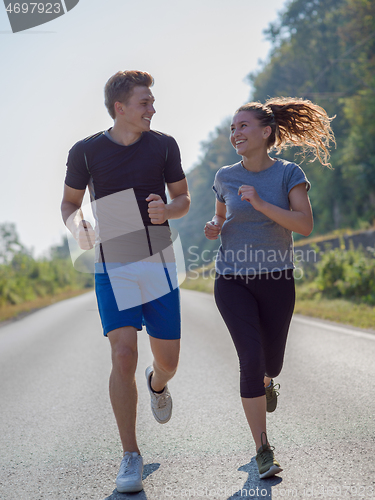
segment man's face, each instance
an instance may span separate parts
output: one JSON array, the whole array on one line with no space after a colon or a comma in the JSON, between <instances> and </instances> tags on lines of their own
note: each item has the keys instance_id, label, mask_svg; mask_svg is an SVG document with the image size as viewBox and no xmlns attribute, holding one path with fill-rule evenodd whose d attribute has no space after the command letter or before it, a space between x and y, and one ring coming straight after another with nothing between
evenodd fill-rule
<instances>
[{"instance_id":1,"label":"man's face","mask_svg":"<svg viewBox=\"0 0 375 500\"><path fill-rule=\"evenodd\" d=\"M130 130L136 133L139 133L150 130L151 119L155 113L154 103L155 99L150 89L144 86L137 86L133 89L133 93L127 103L122 103L122 109L124 113L121 119L122 123Z\"/></svg>"}]
</instances>

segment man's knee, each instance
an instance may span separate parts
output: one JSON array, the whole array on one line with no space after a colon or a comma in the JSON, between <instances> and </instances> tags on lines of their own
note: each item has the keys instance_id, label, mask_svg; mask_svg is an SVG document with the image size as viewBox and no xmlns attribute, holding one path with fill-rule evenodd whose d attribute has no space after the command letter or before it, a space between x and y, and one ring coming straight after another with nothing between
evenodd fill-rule
<instances>
[{"instance_id":1,"label":"man's knee","mask_svg":"<svg viewBox=\"0 0 375 500\"><path fill-rule=\"evenodd\" d=\"M119 343L112 347L112 360L113 368L120 373L125 376L133 376L135 372L136 368L138 355L137 350L132 347L125 344Z\"/></svg>"},{"instance_id":2,"label":"man's knee","mask_svg":"<svg viewBox=\"0 0 375 500\"><path fill-rule=\"evenodd\" d=\"M156 368L166 373L167 375L172 376L174 375L177 369L179 360L179 350L173 350L171 351L162 353L154 353L154 363L156 364Z\"/></svg>"},{"instance_id":3,"label":"man's knee","mask_svg":"<svg viewBox=\"0 0 375 500\"><path fill-rule=\"evenodd\" d=\"M174 375L177 370L178 364L178 355L176 358L175 356L172 358L167 358L160 360L155 360L157 367L158 368L163 371L167 374L170 375Z\"/></svg>"},{"instance_id":4,"label":"man's knee","mask_svg":"<svg viewBox=\"0 0 375 500\"><path fill-rule=\"evenodd\" d=\"M169 376L173 376L177 369L179 358L180 344L180 340L167 340L157 339L150 337L151 346L154 357L155 368L162 371Z\"/></svg>"},{"instance_id":5,"label":"man's knee","mask_svg":"<svg viewBox=\"0 0 375 500\"><path fill-rule=\"evenodd\" d=\"M134 373L136 367L138 354L137 349L137 330L133 327L124 327L112 331L107 334L110 341L111 347L113 367L117 370L127 372L129 371Z\"/></svg>"}]
</instances>

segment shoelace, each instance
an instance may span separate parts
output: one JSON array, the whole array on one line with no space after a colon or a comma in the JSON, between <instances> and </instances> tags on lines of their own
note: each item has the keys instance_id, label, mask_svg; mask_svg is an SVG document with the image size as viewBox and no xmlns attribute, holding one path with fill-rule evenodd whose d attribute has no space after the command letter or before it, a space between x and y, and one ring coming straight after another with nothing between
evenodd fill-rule
<instances>
[{"instance_id":1,"label":"shoelace","mask_svg":"<svg viewBox=\"0 0 375 500\"><path fill-rule=\"evenodd\" d=\"M280 389L280 384L277 384L273 386L273 389L276 395L276 396L280 396L279 395L278 389Z\"/></svg>"},{"instance_id":2,"label":"shoelace","mask_svg":"<svg viewBox=\"0 0 375 500\"><path fill-rule=\"evenodd\" d=\"M138 459L137 457L128 456L125 458L127 458L126 462L123 465L123 471L124 475L125 473L131 471L133 468L133 473L136 468L137 463Z\"/></svg>"},{"instance_id":3,"label":"shoelace","mask_svg":"<svg viewBox=\"0 0 375 500\"><path fill-rule=\"evenodd\" d=\"M121 464L122 465L123 473L126 473L129 469L130 458L132 457L128 456L125 458L128 459Z\"/></svg>"},{"instance_id":4,"label":"shoelace","mask_svg":"<svg viewBox=\"0 0 375 500\"><path fill-rule=\"evenodd\" d=\"M168 400L166 393L162 393L156 400L157 406L159 409L165 408L167 404L167 398Z\"/></svg>"},{"instance_id":5,"label":"shoelace","mask_svg":"<svg viewBox=\"0 0 375 500\"><path fill-rule=\"evenodd\" d=\"M273 461L273 454L271 449L270 448L260 452L261 463L262 467L264 465L271 460Z\"/></svg>"},{"instance_id":6,"label":"shoelace","mask_svg":"<svg viewBox=\"0 0 375 500\"><path fill-rule=\"evenodd\" d=\"M279 395L278 389L280 389L280 384L276 384L270 388L266 388L269 390L267 391L272 391L270 395L270 397L274 397L274 392L277 398Z\"/></svg>"}]
</instances>

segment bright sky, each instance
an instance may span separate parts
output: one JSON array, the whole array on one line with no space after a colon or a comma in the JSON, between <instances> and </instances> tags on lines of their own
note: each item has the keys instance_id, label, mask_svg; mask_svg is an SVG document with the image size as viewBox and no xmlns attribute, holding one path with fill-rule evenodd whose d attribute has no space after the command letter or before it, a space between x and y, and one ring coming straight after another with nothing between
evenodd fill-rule
<instances>
[{"instance_id":1,"label":"bright sky","mask_svg":"<svg viewBox=\"0 0 375 500\"><path fill-rule=\"evenodd\" d=\"M103 104L103 88L108 78L118 70L139 69L150 72L155 78L154 92L156 112L151 127L174 136L179 144L185 171L191 169L200 156L200 142L207 140L209 133L238 107L249 100L250 86L244 81L247 74L259 68L259 60L265 60L271 46L262 33L283 8L286 0L232 0L190 0L186 2L171 0L132 0L80 0L77 6L62 17L30 30L13 34L4 8L0 4L0 52L1 70L0 93L0 165L1 171L0 194L0 222L15 222L22 243L38 256L52 245L60 243L65 230L60 213L60 207L68 150L78 140L111 126L112 122Z\"/></svg>"}]
</instances>

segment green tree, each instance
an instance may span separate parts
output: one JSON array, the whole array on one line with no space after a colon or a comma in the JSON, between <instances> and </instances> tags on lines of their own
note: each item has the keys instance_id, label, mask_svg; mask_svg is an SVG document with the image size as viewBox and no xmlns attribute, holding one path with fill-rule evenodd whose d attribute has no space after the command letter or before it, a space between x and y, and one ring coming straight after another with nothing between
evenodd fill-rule
<instances>
[{"instance_id":1,"label":"green tree","mask_svg":"<svg viewBox=\"0 0 375 500\"><path fill-rule=\"evenodd\" d=\"M268 59L262 63L259 70L250 74L248 80L252 90L249 100L265 101L268 97L281 96L301 97L313 101L325 108L329 116L336 116L332 123L338 148L332 150L331 161L333 170L322 167L317 162L309 163L308 158L301 164L314 187L310 192L315 218L315 234L322 234L342 227L361 228L373 222L375 217L375 1L368 0L290 0L276 22L270 25L266 32L272 44ZM189 215L175 223L180 232L185 251L191 245L199 246L199 251L215 248L217 244L204 239L203 224L212 217L214 200L210 194L215 172L223 165L233 163L239 159L228 141L228 123L220 126L202 146L202 156L196 168L189 173L188 179L192 197L192 205ZM298 150L293 148L282 153L283 158L301 163L302 159L297 156Z\"/></svg>"},{"instance_id":2,"label":"green tree","mask_svg":"<svg viewBox=\"0 0 375 500\"><path fill-rule=\"evenodd\" d=\"M352 192L352 196L357 208L358 214L360 218L374 222L375 218L375 84L375 2L368 0L348 0L345 9L347 22L340 31L340 35L345 45L346 53L351 56L350 68L351 72L358 83L358 89L353 95L345 97L341 101L343 105L345 116L349 125L345 143L342 154L343 171L345 176L355 188Z\"/></svg>"},{"instance_id":3,"label":"green tree","mask_svg":"<svg viewBox=\"0 0 375 500\"><path fill-rule=\"evenodd\" d=\"M358 227L365 221L372 221L375 215L374 112L374 47L375 29L374 2L367 0L292 0L277 21L271 25L266 32L273 45L269 58L258 72L249 75L249 81L253 87L252 99L264 101L268 96L296 96L312 100L325 108L329 115L336 117L332 124L337 139L337 150L332 152L332 164L335 170L330 172L315 165L303 164L304 168L313 185L311 195L315 216L315 232L322 233L345 226ZM284 156L293 160L295 151L288 151Z\"/></svg>"},{"instance_id":4,"label":"green tree","mask_svg":"<svg viewBox=\"0 0 375 500\"><path fill-rule=\"evenodd\" d=\"M0 263L7 263L11 261L14 255L20 252L26 252L26 248L20 243L18 234L14 223L5 222L5 223L0 224Z\"/></svg>"},{"instance_id":5,"label":"green tree","mask_svg":"<svg viewBox=\"0 0 375 500\"><path fill-rule=\"evenodd\" d=\"M196 167L187 174L187 178L191 195L191 207L189 213L184 218L172 221L172 225L178 229L183 247L187 264L193 259L197 259L196 255L193 258L189 248L196 254L208 249L204 258L213 257L214 250L218 247L218 241L210 241L205 238L203 230L205 223L213 217L215 210L215 195L212 187L215 175L220 167L238 162L240 158L230 144L229 140L230 126L230 121L228 117L211 135L208 140L202 143L202 155ZM200 257L198 262L203 262Z\"/></svg>"},{"instance_id":6,"label":"green tree","mask_svg":"<svg viewBox=\"0 0 375 500\"><path fill-rule=\"evenodd\" d=\"M74 269L69 254L66 256L67 241L63 240L62 245L53 247L50 251L52 258L34 259L21 243L14 224L10 223L0 224L0 256L2 261L0 265L0 307L9 304L20 304L26 301L32 301L38 297L53 296L63 291L72 290L78 290L92 287L94 283L93 275L80 273Z\"/></svg>"}]
</instances>

